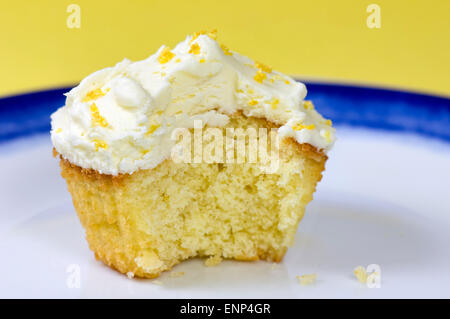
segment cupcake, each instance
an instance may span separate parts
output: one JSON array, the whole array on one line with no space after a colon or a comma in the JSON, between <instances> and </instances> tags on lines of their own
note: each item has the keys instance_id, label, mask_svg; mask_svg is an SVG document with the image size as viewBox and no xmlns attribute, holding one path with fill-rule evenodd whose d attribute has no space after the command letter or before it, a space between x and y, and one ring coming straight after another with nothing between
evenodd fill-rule
<instances>
[{"instance_id":1,"label":"cupcake","mask_svg":"<svg viewBox=\"0 0 450 319\"><path fill-rule=\"evenodd\" d=\"M67 94L66 104L51 115L52 125L51 138L76 211L85 230L87 240L97 259L122 273L137 277L154 278L183 260L194 257L221 259L281 261L293 240L299 223L322 175L329 150L334 142L334 131L329 120L324 119L305 98L306 86L262 64L232 51L216 41L215 33L199 32L187 38L172 49L164 45L154 54L142 61L132 62L126 59L114 66L89 75Z\"/></svg>"}]
</instances>

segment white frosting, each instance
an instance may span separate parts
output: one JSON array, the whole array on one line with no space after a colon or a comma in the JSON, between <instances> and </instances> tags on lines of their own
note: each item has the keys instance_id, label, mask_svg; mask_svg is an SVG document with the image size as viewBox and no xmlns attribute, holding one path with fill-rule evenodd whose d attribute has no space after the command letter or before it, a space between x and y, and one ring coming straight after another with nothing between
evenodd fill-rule
<instances>
[{"instance_id":1,"label":"white frosting","mask_svg":"<svg viewBox=\"0 0 450 319\"><path fill-rule=\"evenodd\" d=\"M194 38L190 36L167 54L168 48L163 46L156 53L145 60L133 63L126 59L115 66L98 71L90 75L68 93L66 104L51 115L52 123L51 138L56 151L72 163L84 168L90 168L106 174L132 173L137 170L153 168L170 156L170 152L175 142L171 138L173 130L180 127L193 128L194 120L201 119L205 125L222 127L228 123L230 115L240 110L247 116L262 117L280 125L279 134L283 137L292 137L300 143L308 143L325 152L334 144L334 128L309 104L304 102L306 91L305 85L287 76L256 64L253 60L223 48L206 34Z\"/></svg>"}]
</instances>

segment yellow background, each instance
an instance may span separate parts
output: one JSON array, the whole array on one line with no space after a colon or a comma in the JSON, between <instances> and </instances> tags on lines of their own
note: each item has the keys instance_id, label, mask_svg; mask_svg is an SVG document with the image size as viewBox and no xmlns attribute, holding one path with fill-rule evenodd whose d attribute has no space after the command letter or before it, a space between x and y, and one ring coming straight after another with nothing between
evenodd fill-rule
<instances>
[{"instance_id":1,"label":"yellow background","mask_svg":"<svg viewBox=\"0 0 450 319\"><path fill-rule=\"evenodd\" d=\"M0 54L0 95L7 95L27 91L64 85L71 85L97 69L112 65L126 57L132 60L143 59L158 49L161 44L174 45L185 38L186 34L205 29L218 28L220 41L234 50L271 65L278 70L289 74L323 79L342 80L411 89L440 94L450 95L450 0L406 1L385 0L353 1L238 0L208 1L193 0L137 1L93 1L81 0L61 1L1 1L0 20L1 47ZM369 29L366 24L367 15L366 8L371 2L381 6L381 29ZM69 29L65 23L69 14L65 11L70 3L77 3L81 8L81 29Z\"/></svg>"}]
</instances>

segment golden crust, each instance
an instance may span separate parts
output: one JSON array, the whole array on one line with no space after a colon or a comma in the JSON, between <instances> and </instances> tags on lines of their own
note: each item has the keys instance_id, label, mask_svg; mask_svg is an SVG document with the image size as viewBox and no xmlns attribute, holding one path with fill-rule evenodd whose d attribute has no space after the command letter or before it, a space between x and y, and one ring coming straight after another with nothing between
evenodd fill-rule
<instances>
[{"instance_id":1,"label":"golden crust","mask_svg":"<svg viewBox=\"0 0 450 319\"><path fill-rule=\"evenodd\" d=\"M320 180L327 156L309 144L299 144L293 139L285 139L280 147L281 165L288 166L285 173L291 184L289 192L277 194L281 199L292 198L290 206L277 208L274 212L272 206L260 207L268 213L253 216L227 210L240 218L258 218L246 222L257 223L258 219L270 218L265 225L261 226L261 234L242 232L237 232L223 245L215 243L209 251L209 246L203 246L202 240L196 244L179 244L180 239L170 239L170 229L181 227L179 223L163 232L167 238L160 238L158 232L142 229L144 223L156 224L161 220L160 215L168 220L174 215L179 214L180 210L166 209L166 216L158 205L168 205L182 196L183 190L172 189L176 182L181 188L189 175L197 172L195 167L185 167L181 168L168 159L152 170L142 170L132 174L120 174L116 176L101 174L92 169L85 169L71 163L60 156L60 166L72 197L75 209L86 232L86 238L97 259L124 274L131 272L138 277L153 278L158 277L161 271L166 271L182 260L197 256L204 257L216 255L243 261L264 260L280 262L295 234L297 225L303 215L305 206L312 198L316 183ZM264 119L245 118L241 113L233 119L241 124L248 120L257 126L269 128L278 126ZM193 213L189 209L183 211L182 220L188 223L196 218L196 214L205 214L204 209ZM278 192L277 179L269 182L264 178L256 181ZM156 202L152 201L146 206L137 202L141 200L145 203L145 196L150 193L158 195ZM309 172L301 181L291 174L290 170L302 170ZM141 186L148 180L150 185L158 184L158 192ZM298 200L293 192L300 188L303 192ZM181 174L181 181L169 182L177 174ZM282 232L277 229L286 221L287 225ZM275 199L268 198L266 203L277 203ZM224 214L221 210L220 215L212 215L222 218ZM218 164L204 164L214 168ZM195 200L188 205L195 207ZM226 236L217 232L215 236ZM231 172L229 176L234 176L236 172ZM204 201L208 204L211 198ZM297 212L292 216L292 210ZM54 149L54 156L58 155Z\"/></svg>"}]
</instances>

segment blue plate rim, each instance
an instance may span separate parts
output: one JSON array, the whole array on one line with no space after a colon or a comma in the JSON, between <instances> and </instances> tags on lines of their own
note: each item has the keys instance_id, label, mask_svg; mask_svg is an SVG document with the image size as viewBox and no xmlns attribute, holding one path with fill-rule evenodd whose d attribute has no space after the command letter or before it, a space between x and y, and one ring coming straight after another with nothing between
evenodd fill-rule
<instances>
[{"instance_id":1,"label":"blue plate rim","mask_svg":"<svg viewBox=\"0 0 450 319\"><path fill-rule=\"evenodd\" d=\"M334 124L373 129L413 133L450 142L450 98L440 95L372 85L364 85L300 79L306 86L308 90L307 100L313 101L318 111L326 117L331 119ZM65 98L63 94L69 91L74 85L40 90L2 97L0 99L0 143L35 134L49 132L50 128L50 114L65 103Z\"/></svg>"}]
</instances>

